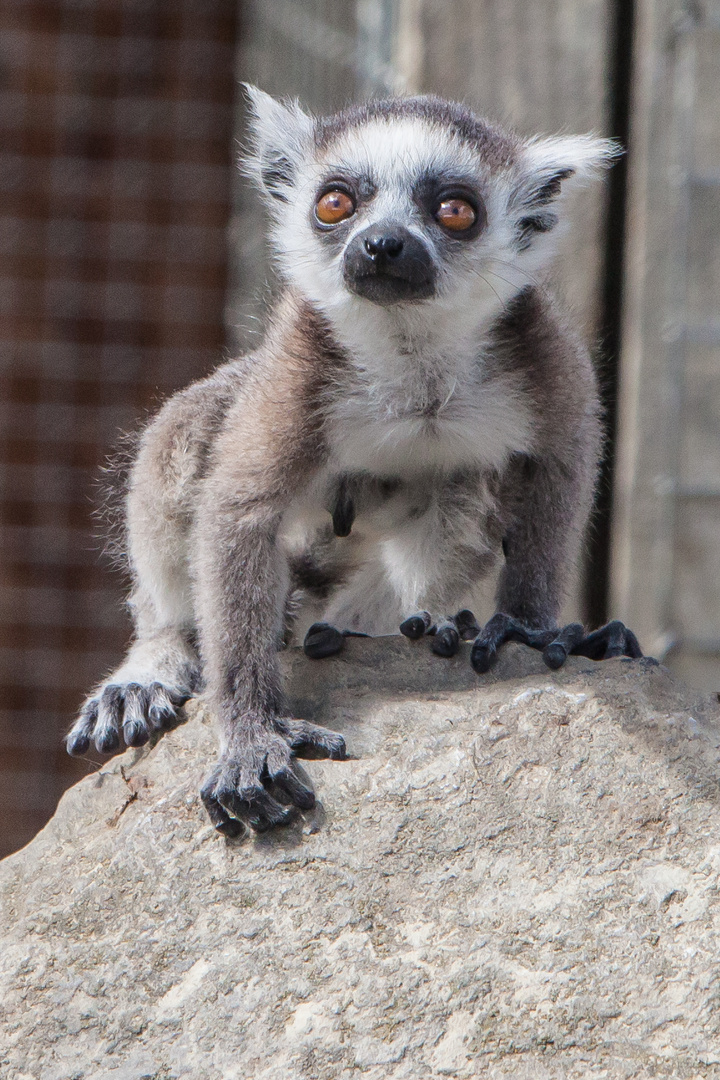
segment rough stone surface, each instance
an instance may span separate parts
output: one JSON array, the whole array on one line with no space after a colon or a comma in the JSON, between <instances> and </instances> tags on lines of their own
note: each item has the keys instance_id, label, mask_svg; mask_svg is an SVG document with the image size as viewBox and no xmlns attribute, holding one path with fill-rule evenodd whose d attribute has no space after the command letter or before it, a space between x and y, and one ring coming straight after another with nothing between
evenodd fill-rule
<instances>
[{"instance_id":1,"label":"rough stone surface","mask_svg":"<svg viewBox=\"0 0 720 1080\"><path fill-rule=\"evenodd\" d=\"M202 709L150 751L129 751L66 793L55 817L35 840L0 866L3 947L0 959L0 1076L14 1080L301 1080L426 1080L433 1077L545 1078L720 1077L720 828L717 702L695 696L649 662L573 660L560 674L550 674L536 653L510 646L494 674L480 679L471 672L466 651L452 662L431 657L424 642L354 640L343 657L314 664L295 651L285 656L297 713L343 729L355 758L345 763L307 762L322 806L296 825L271 836L225 841L207 823L196 792L215 752L212 726Z\"/></svg>"}]
</instances>

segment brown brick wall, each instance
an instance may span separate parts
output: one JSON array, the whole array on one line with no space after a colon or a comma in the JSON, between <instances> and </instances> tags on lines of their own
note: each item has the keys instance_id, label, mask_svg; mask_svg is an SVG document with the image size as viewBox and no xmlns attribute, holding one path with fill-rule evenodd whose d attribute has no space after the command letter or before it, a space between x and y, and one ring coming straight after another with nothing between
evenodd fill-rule
<instances>
[{"instance_id":1,"label":"brown brick wall","mask_svg":"<svg viewBox=\"0 0 720 1080\"><path fill-rule=\"evenodd\" d=\"M104 567L92 514L99 468L123 431L132 430L161 397L205 372L222 357L232 128L235 4L227 0L0 0L0 856L27 842L50 815L63 789L89 768L68 758L59 741L85 691L116 662L129 636L121 578Z\"/></svg>"}]
</instances>

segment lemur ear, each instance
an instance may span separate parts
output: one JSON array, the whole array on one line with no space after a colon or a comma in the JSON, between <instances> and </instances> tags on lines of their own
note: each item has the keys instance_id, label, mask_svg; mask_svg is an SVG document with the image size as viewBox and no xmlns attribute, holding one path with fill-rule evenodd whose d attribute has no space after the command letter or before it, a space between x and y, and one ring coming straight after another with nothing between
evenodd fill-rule
<instances>
[{"instance_id":1,"label":"lemur ear","mask_svg":"<svg viewBox=\"0 0 720 1080\"><path fill-rule=\"evenodd\" d=\"M589 135L577 136L534 137L525 144L521 160L522 177L511 198L511 209L516 215L519 249L524 250L531 245L534 235L551 231L559 221L553 205L569 184L575 185L591 179L610 166L622 155L623 149L617 142Z\"/></svg>"},{"instance_id":2,"label":"lemur ear","mask_svg":"<svg viewBox=\"0 0 720 1080\"><path fill-rule=\"evenodd\" d=\"M260 188L269 197L286 203L296 178L299 165L311 145L314 127L313 118L302 111L297 101L279 101L251 84L242 84L249 100L249 124L251 139L250 151L243 156L241 168Z\"/></svg>"}]
</instances>

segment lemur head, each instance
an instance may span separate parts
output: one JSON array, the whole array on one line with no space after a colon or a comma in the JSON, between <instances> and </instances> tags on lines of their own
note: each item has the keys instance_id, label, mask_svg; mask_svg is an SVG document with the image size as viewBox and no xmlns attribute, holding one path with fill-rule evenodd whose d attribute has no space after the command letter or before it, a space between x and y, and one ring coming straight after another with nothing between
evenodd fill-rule
<instances>
[{"instance_id":1,"label":"lemur head","mask_svg":"<svg viewBox=\"0 0 720 1080\"><path fill-rule=\"evenodd\" d=\"M474 115L466 106L428 96L369 101L327 118L310 118L295 102L281 103L254 87L247 87L251 105L253 148L244 165L262 191L271 210L273 243L282 276L329 316L358 303L367 308L467 303L484 288L519 291L551 255L551 241L561 218L562 195L568 185L596 174L620 153L617 143L587 135L523 138Z\"/></svg>"}]
</instances>

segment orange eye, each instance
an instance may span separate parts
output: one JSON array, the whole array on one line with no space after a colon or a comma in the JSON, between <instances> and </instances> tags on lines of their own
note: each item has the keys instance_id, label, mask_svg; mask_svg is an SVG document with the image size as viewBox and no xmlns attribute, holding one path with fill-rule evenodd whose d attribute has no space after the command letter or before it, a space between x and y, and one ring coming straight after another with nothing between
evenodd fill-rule
<instances>
[{"instance_id":1,"label":"orange eye","mask_svg":"<svg viewBox=\"0 0 720 1080\"><path fill-rule=\"evenodd\" d=\"M321 224L334 225L352 216L355 211L355 204L352 198L342 190L334 190L326 193L318 200L315 210L316 215Z\"/></svg>"},{"instance_id":2,"label":"orange eye","mask_svg":"<svg viewBox=\"0 0 720 1080\"><path fill-rule=\"evenodd\" d=\"M469 229L477 220L476 212L470 203L462 199L454 198L441 202L436 212L435 216L439 223L449 230L459 232Z\"/></svg>"}]
</instances>

